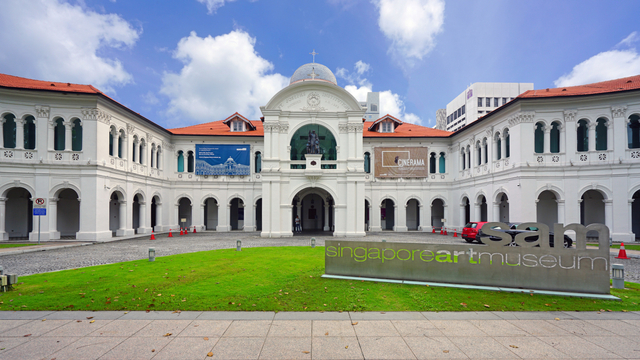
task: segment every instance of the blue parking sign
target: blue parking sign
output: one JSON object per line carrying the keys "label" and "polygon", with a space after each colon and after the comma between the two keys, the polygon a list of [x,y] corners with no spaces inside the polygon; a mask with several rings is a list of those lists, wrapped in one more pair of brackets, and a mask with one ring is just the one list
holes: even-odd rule
{"label": "blue parking sign", "polygon": [[33,215],[36,216],[46,216],[46,208],[33,208]]}

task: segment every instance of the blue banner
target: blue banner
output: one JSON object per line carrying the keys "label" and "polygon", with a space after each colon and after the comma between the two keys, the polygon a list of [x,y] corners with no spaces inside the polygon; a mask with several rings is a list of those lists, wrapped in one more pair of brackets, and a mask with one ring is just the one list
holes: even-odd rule
{"label": "blue banner", "polygon": [[250,145],[246,144],[236,145],[218,145],[196,144],[196,166],[195,171],[196,175],[250,175]]}

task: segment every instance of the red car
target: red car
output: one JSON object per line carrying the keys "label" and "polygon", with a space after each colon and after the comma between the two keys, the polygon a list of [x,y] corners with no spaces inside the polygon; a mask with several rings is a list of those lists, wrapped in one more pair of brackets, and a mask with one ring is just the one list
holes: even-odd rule
{"label": "red car", "polygon": [[462,238],[468,242],[471,243],[476,240],[476,236],[478,232],[486,222],[468,222],[463,229],[462,234]]}

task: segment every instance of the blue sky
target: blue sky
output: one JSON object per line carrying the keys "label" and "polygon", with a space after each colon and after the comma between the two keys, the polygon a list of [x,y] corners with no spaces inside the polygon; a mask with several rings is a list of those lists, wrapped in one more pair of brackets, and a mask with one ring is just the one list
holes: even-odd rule
{"label": "blue sky", "polygon": [[252,119],[260,117],[259,107],[284,86],[297,67],[311,61],[311,50],[318,51],[316,61],[327,66],[337,75],[339,84],[362,100],[369,90],[382,92],[381,111],[424,126],[435,126],[435,113],[473,82],[533,82],[536,88],[574,85],[640,74],[640,56],[637,49],[640,43],[640,1],[526,1],[362,0],[232,0],[133,1],[117,0],[4,0],[0,5],[0,73],[45,80],[92,84],[127,106],[159,124],[170,128],[223,119],[237,111]]}

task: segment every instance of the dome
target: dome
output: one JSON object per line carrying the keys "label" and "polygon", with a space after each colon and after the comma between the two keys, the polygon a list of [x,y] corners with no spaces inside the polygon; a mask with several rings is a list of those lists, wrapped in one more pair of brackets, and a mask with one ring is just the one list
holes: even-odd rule
{"label": "dome", "polygon": [[335,76],[329,68],[321,64],[315,63],[308,63],[300,67],[295,71],[290,80],[290,84],[303,80],[321,80],[328,81],[336,85],[337,85],[337,81]]}

